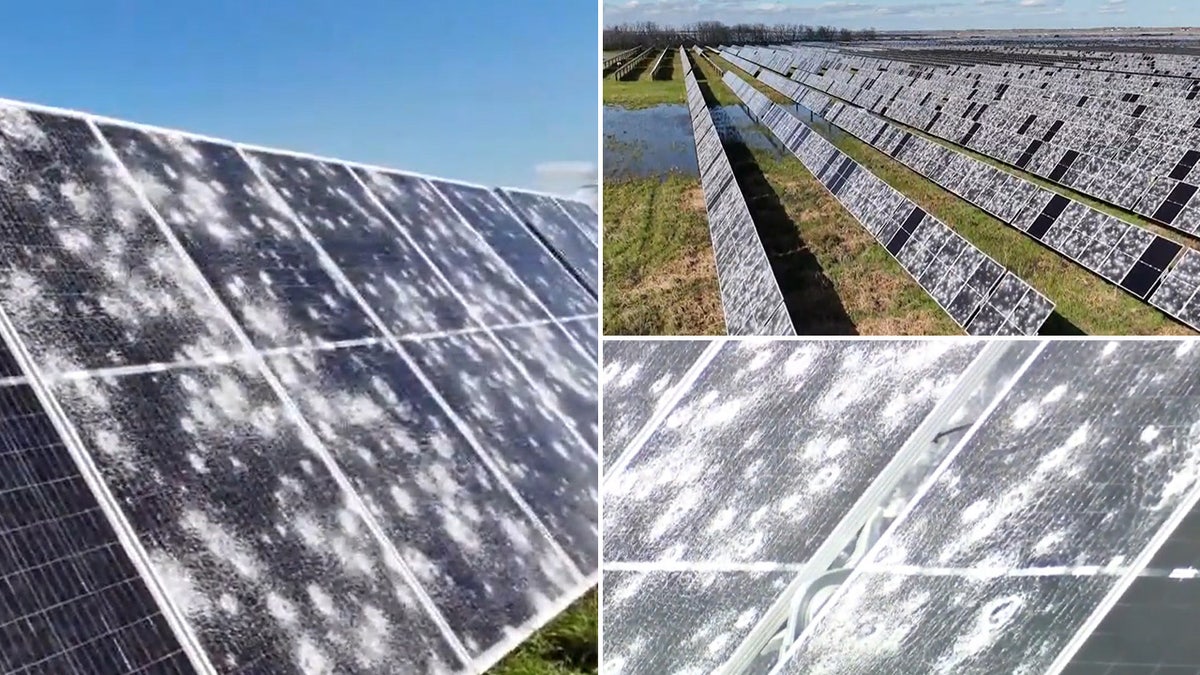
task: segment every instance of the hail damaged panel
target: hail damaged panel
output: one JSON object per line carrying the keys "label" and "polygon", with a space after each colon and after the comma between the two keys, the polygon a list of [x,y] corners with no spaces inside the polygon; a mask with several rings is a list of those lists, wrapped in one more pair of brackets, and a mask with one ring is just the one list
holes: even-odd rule
{"label": "hail damaged panel", "polygon": [[270,664],[274,672],[447,672],[457,667],[456,658],[381,545],[323,463],[313,443],[305,439],[260,375],[239,363],[204,369],[180,369],[112,378],[92,378],[61,382],[52,388],[135,530],[166,593],[187,619],[215,667],[221,672],[238,672]]}
{"label": "hail damaged panel", "polygon": [[466,311],[446,282],[439,278],[417,248],[401,235],[345,166],[277,154],[251,152],[246,155],[263,177],[274,187],[291,211],[320,244],[372,308],[395,334],[426,333],[464,328],[471,324]]}
{"label": "hail damaged panel", "polygon": [[462,220],[428,180],[412,176],[385,173],[355,168],[354,172],[381,201],[402,229],[424,250],[477,314],[477,318],[486,325],[510,324],[548,318],[519,278],[504,268],[503,262],[479,235]]}
{"label": "hail damaged panel", "polygon": [[495,330],[494,336],[526,371],[535,389],[550,407],[560,412],[565,421],[595,453],[599,453],[596,362],[576,349],[567,334],[550,324],[527,327]]}
{"label": "hail damaged panel", "polygon": [[411,569],[473,656],[492,646],[512,630],[534,618],[538,611],[579,583],[571,567],[503,485],[457,431],[399,355],[388,348],[376,346],[305,353],[271,358],[270,365]]}
{"label": "hail damaged panel", "polygon": [[605,571],[603,592],[603,642],[605,675],[698,675],[710,672],[726,660],[792,578],[788,573],[734,573]]}
{"label": "hail damaged panel", "polygon": [[604,411],[603,422],[604,432],[603,465],[607,471],[627,445],[658,409],[667,394],[693,365],[708,345],[707,341],[614,341],[606,343],[602,375]]}
{"label": "hail damaged panel", "polygon": [[[450,405],[465,422],[530,507],[582,570],[597,569],[598,529],[597,502],[598,460],[595,447],[587,446],[570,433],[550,400],[528,385],[512,363],[489,336],[480,334],[466,334],[407,343],[405,347]],[[594,425],[596,412],[593,407],[590,424]]]}
{"label": "hail damaged panel", "polygon": [[[1189,508],[1200,479],[1200,354],[1192,341],[1098,342],[1050,341],[1014,386],[928,486],[928,491],[871,551],[800,644],[786,673],[837,672],[896,672],[928,671],[942,673],[985,672],[1044,673],[1122,579],[1141,571],[1133,563],[1162,542],[1155,541],[1180,508]],[[864,616],[877,615],[870,640],[848,639],[846,626],[863,626]]]}
{"label": "hail damaged panel", "polygon": [[432,184],[463,217],[512,268],[530,288],[542,303],[556,316],[568,316],[597,313],[597,300],[585,290],[541,242],[516,219],[495,193],[484,188],[433,180]]}
{"label": "hail damaged panel", "polygon": [[754,342],[731,344],[720,352],[626,468],[605,482],[605,560],[757,561],[804,562],[817,548],[982,348],[979,342]]}
{"label": "hail damaged panel", "polygon": [[206,298],[201,277],[189,272],[150,216],[85,121],[0,105],[0,302],[43,372],[51,374],[99,368],[196,359],[230,351],[237,345],[219,307]]}
{"label": "hail damaged panel", "polygon": [[336,283],[322,264],[316,251],[303,237],[278,195],[260,180],[234,147],[161,132],[151,132],[110,124],[100,124],[101,129],[146,194],[153,207],[173,231],[214,289],[235,315],[257,348],[270,348],[377,336],[367,317],[344,287]]}
{"label": "hail damaged panel", "polygon": [[502,194],[512,203],[516,210],[533,229],[547,244],[576,274],[577,278],[594,293],[598,287],[598,250],[596,244],[573,222],[568,214],[556,204],[554,199],[548,196],[514,190],[501,190]]}

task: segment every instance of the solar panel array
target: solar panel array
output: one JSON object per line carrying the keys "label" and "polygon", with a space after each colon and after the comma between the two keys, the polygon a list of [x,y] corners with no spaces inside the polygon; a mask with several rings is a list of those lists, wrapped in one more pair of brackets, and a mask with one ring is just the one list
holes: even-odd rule
{"label": "solar panel array", "polygon": [[954,321],[970,334],[987,335],[1035,334],[1053,311],[1054,305],[1047,298],[889,185],[851,159],[785,109],[775,104],[745,80],[728,71],[724,80],[746,105],[752,115],[763,123],[885,248]]}
{"label": "solar panel array", "polygon": [[3,340],[0,441],[0,568],[0,668],[5,672],[478,672],[593,583],[597,571],[596,299],[583,285],[566,242],[589,239],[563,208],[550,199],[246,146],[62,111],[0,103],[0,329]]}
{"label": "solar panel array", "polygon": [[745,200],[727,157],[720,137],[696,79],[688,56],[683,52],[682,57],[687,103],[691,115],[698,162],[707,211],[727,332],[732,335],[793,335],[795,330],[781,291]]}
{"label": "solar panel array", "polygon": [[[1200,151],[1200,79],[1120,72],[1120,63],[1102,65],[1093,71],[1035,63],[1006,62],[1003,53],[975,60],[967,50],[930,57],[920,48],[846,54],[833,50],[789,46],[797,69],[794,78],[878,113],[1148,217],[1191,235],[1200,231],[1200,203],[1192,203],[1197,181],[1187,182]],[[1103,54],[1092,62],[1103,63]]]}
{"label": "solar panel array", "polygon": [[[604,481],[604,654],[611,675],[696,672],[737,673],[1195,672],[1200,665],[1186,639],[1173,640],[1187,603],[1198,591],[1196,529],[1200,483],[1196,414],[1200,353],[1189,340],[1129,342],[983,342],[981,341],[718,343],[701,354],[689,378],[639,406],[626,397],[605,405],[627,423],[648,419]],[[675,358],[686,361],[697,347],[681,344]]]}
{"label": "solar panel array", "polygon": [[1058,194],[943,145],[906,130],[879,117],[765,69],[757,79],[819,114],[824,118],[920,174],[1064,256],[1142,300],[1146,300],[1192,327],[1200,328],[1200,302],[1190,304],[1190,293],[1181,306],[1159,297],[1160,283],[1169,276],[1184,247],[1172,240]]}

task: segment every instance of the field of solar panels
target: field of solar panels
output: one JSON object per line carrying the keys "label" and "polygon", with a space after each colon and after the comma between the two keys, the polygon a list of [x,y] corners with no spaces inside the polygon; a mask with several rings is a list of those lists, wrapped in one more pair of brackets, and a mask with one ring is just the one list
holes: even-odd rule
{"label": "field of solar panels", "polygon": [[0,101],[0,673],[89,675],[99,673],[440,673],[530,675],[595,672],[598,557],[597,264],[598,215],[583,202],[522,190],[482,186],[139,125],[77,112]]}
{"label": "field of solar panels", "polygon": [[657,48],[613,59],[604,84],[604,329],[607,334],[1079,334],[1114,335],[1193,334],[1200,325],[1200,223],[1189,175],[1200,154],[1200,51],[1160,42],[1104,42],[1092,38],[1074,41],[902,41],[823,46]]}
{"label": "field of solar panels", "polygon": [[1200,671],[1200,650],[1194,637],[1200,602],[1200,347],[1194,339],[1112,340],[985,340],[965,337],[939,340],[606,340],[604,352],[603,561],[602,608],[604,675],[712,674],[963,675],[1194,675]]}

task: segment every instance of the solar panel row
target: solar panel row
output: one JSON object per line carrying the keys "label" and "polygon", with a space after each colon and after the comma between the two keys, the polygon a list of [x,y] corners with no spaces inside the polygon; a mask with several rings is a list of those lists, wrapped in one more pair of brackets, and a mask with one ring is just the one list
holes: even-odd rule
{"label": "solar panel row", "polygon": [[773,132],[887,250],[960,326],[972,334],[1035,334],[1052,312],[1054,303],[891,187],[829,143],[785,109],[777,105],[741,78],[728,71],[724,80],[746,104],[752,114]]}
{"label": "solar panel row", "polygon": [[[763,70],[759,80],[810,109],[821,112],[824,118],[954,193],[1130,293],[1165,310],[1171,304],[1158,298],[1160,283],[1168,276],[1183,247],[1171,240],[1043,188],[886,121],[869,112],[835,100],[823,93],[788,79],[777,73]],[[1200,318],[1188,295],[1181,306],[1168,314],[1200,329]]]}
{"label": "solar panel row", "polygon": [[791,47],[784,49],[743,49],[742,56],[757,54],[759,59],[777,59],[781,51],[798,57],[796,79],[871,110],[1109,202],[1140,213],[1183,232],[1195,233],[1200,225],[1200,211],[1188,206],[1196,188],[1186,180],[1200,152],[1200,103],[1196,103],[1195,88],[1176,78],[1148,76],[1135,83],[1128,74],[1106,73],[1081,78],[1081,70],[1024,66],[1012,63],[922,64],[920,50],[895,50],[879,55]]}
{"label": "solar panel row", "polygon": [[729,161],[688,57],[683,53],[685,90],[692,121],[697,157],[705,199],[727,331],[732,335],[794,335],[795,329],[773,270]]}
{"label": "solar panel row", "polygon": [[[6,672],[248,671],[449,672],[486,668],[560,604],[586,589],[597,568],[596,300],[567,266],[580,254],[569,244],[589,239],[561,207],[539,196],[505,201],[485,188],[253,148],[64,112],[4,103],[0,118],[0,328],[16,358],[9,358],[0,454],[14,463],[14,498],[39,508],[10,511],[20,521],[0,529],[0,553],[23,561],[23,575],[0,583],[0,623],[21,648],[2,650]],[[76,547],[54,548],[26,537],[43,531]],[[35,588],[46,573],[60,579],[61,597]],[[96,577],[101,559],[112,573]]]}

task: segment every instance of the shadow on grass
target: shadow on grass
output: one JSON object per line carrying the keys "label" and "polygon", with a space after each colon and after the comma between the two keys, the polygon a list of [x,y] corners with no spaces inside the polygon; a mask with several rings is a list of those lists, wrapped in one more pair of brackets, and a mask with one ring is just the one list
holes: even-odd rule
{"label": "shadow on grass", "polygon": [[1061,314],[1056,309],[1048,318],[1039,331],[1039,335],[1071,336],[1086,335],[1084,331]]}
{"label": "shadow on grass", "polygon": [[667,81],[672,80],[674,76],[674,64],[676,57],[677,49],[669,49],[667,53],[664,57],[659,69],[652,75],[652,79],[656,80]]}
{"label": "shadow on grass", "polygon": [[699,81],[699,86],[722,134],[724,148],[738,183],[744,194],[760,240],[764,247],[796,333],[800,335],[857,335],[858,331],[834,287],[814,254],[800,237],[798,228],[792,220],[775,191],[762,173],[752,152],[733,124],[719,118],[723,113],[707,81]]}

